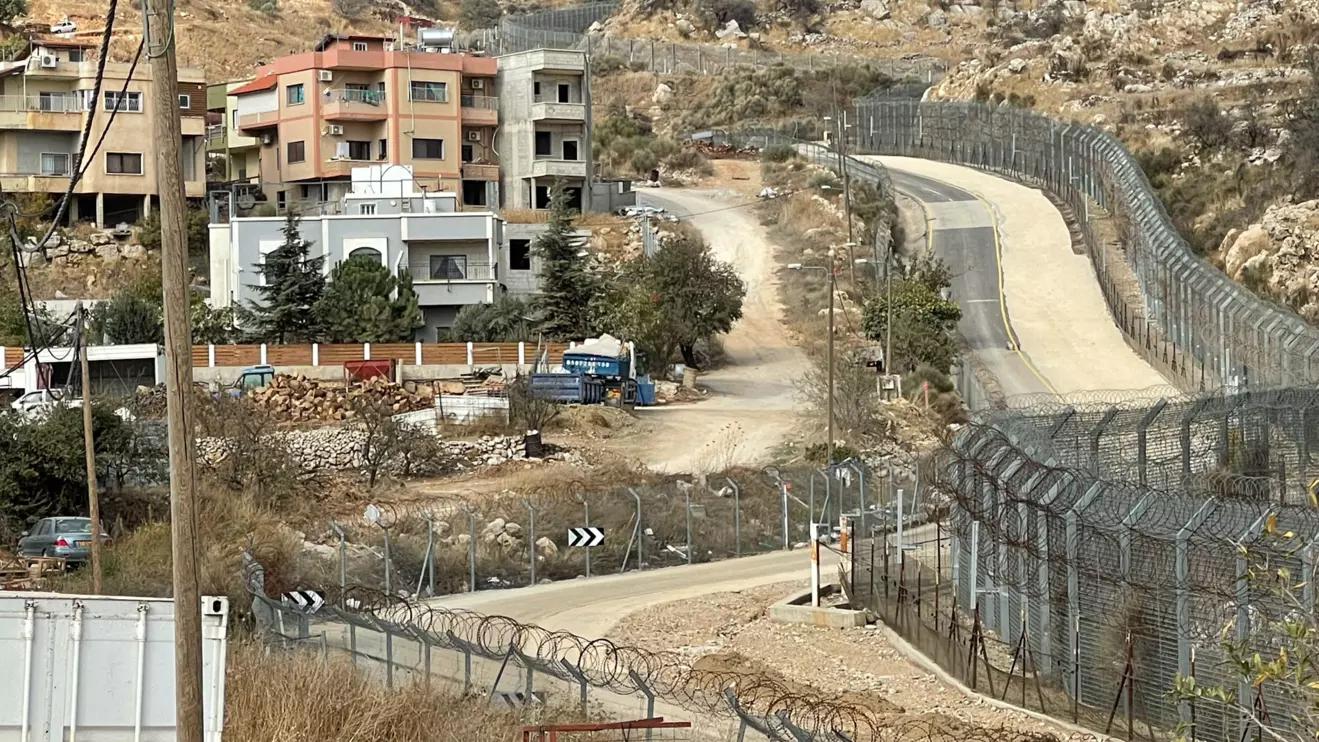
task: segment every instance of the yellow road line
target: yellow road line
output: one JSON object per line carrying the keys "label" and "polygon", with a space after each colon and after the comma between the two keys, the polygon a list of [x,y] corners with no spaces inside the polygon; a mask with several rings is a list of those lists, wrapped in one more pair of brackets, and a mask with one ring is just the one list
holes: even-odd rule
{"label": "yellow road line", "polygon": [[[913,176],[931,181],[972,195],[986,211],[989,218],[993,236],[999,308],[1004,328],[1009,340],[1009,349],[1018,356],[1023,363],[1050,393],[1059,394],[1056,388],[1049,382],[1021,349],[1007,315],[1001,243],[997,219],[990,203],[979,195],[961,186],[926,175],[904,171]],[[926,249],[933,254],[933,219],[928,204],[919,198],[915,198],[926,217]]]}

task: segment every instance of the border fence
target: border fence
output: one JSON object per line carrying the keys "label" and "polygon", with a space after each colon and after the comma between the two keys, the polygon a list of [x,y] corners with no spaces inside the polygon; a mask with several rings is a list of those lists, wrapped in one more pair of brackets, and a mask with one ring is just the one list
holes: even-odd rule
{"label": "border fence", "polygon": [[[1312,446],[1319,436],[1319,393],[1305,388],[1278,391],[1199,395],[1130,403],[1052,404],[1033,409],[995,412],[967,428],[934,464],[935,487],[952,502],[949,519],[911,532],[901,545],[891,535],[877,536],[855,551],[854,599],[866,605],[941,666],[979,690],[1055,717],[1128,739],[1171,738],[1178,726],[1193,739],[1220,740],[1268,737],[1260,723],[1298,740],[1311,734],[1304,720],[1314,701],[1314,691],[1281,681],[1243,684],[1222,643],[1231,640],[1268,658],[1277,654],[1278,620],[1315,608],[1311,577],[1319,563],[1319,515],[1309,503],[1315,465]],[[1198,687],[1226,687],[1253,715],[1241,713],[1237,705],[1169,697],[1176,675],[1194,678]],[[1276,593],[1256,572],[1264,562],[1271,571],[1286,567],[1299,585],[1293,602]]]}
{"label": "border fence", "polygon": [[618,2],[600,2],[504,17],[497,28],[480,30],[476,35],[480,45],[493,54],[510,54],[542,48],[576,49],[594,56],[617,56],[631,65],[640,65],[652,72],[670,74],[686,71],[702,74],[718,74],[744,66],[765,67],[781,65],[809,71],[827,70],[837,66],[864,64],[879,68],[896,78],[915,77],[930,83],[946,74],[947,64],[935,57],[917,56],[886,59],[838,54],[792,54],[754,48],[743,49],[730,45],[685,43],[611,36],[606,33],[588,33],[593,23],[605,21],[618,7]]}

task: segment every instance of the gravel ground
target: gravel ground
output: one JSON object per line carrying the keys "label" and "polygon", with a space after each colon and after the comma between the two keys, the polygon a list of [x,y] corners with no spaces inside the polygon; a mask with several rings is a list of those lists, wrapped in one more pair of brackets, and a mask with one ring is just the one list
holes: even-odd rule
{"label": "gravel ground", "polygon": [[804,582],[787,582],[735,592],[719,593],[651,607],[624,618],[610,633],[611,640],[655,650],[674,650],[702,657],[697,665],[712,662],[760,667],[761,671],[828,692],[847,693],[855,698],[864,693],[891,703],[909,718],[944,719],[948,728],[957,726],[956,722],[1034,732],[1067,733],[1020,713],[1003,710],[963,695],[905,659],[876,628],[840,630],[771,623],[766,615],[768,606],[791,591],[808,585]]}

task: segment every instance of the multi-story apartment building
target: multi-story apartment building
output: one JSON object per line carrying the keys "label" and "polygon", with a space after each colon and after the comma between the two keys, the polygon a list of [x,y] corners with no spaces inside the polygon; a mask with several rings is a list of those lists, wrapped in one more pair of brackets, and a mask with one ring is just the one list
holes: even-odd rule
{"label": "multi-story apartment building", "polygon": [[[35,39],[26,59],[0,64],[0,184],[6,192],[62,194],[67,190],[86,117],[95,112],[81,179],[76,186],[70,210],[70,220],[93,218],[98,226],[134,221],[151,211],[158,192],[156,158],[150,134],[155,116],[150,67],[140,63],[131,73],[129,64],[107,62],[99,100],[90,100],[97,70],[96,45],[68,39]],[[203,197],[205,175],[203,131],[206,108],[204,75],[200,69],[179,68],[178,99],[182,124],[182,166],[187,197]]]}
{"label": "multi-story apartment building", "polygon": [[253,81],[227,91],[236,98],[236,129],[258,140],[260,178],[265,196],[279,207],[297,205],[303,213],[334,212],[341,207],[353,168],[369,164],[410,167],[417,187],[457,194],[461,207],[487,209],[497,204],[499,166],[492,139],[500,117],[493,92],[496,69],[495,59],[453,52],[443,32],[429,36],[423,29],[421,44],[404,46],[398,38],[328,35],[312,51],[283,57],[259,68]]}
{"label": "multi-story apartment building", "polygon": [[549,207],[550,191],[556,179],[563,183],[571,205],[580,210],[590,210],[592,168],[590,88],[586,53],[576,51],[542,49],[498,57],[499,74],[495,88],[501,103],[502,125],[497,139],[503,173],[503,204],[506,208],[545,209]]}
{"label": "multi-story apartment building", "polygon": [[245,135],[237,128],[238,109],[237,97],[230,92],[252,81],[247,79],[212,84],[207,87],[207,110],[210,115],[205,131],[207,154],[216,164],[212,181],[235,183],[256,182],[259,175],[259,138]]}
{"label": "multi-story apartment building", "polygon": [[[341,199],[342,208],[333,213],[303,215],[300,225],[301,236],[309,242],[312,255],[325,257],[323,269],[327,277],[335,264],[351,256],[366,255],[395,271],[408,269],[423,312],[424,326],[416,333],[419,340],[438,341],[463,305],[491,303],[502,290],[498,250],[503,241],[503,221],[492,212],[461,211],[455,193],[423,191],[415,187],[409,167],[389,164],[352,168],[349,191]],[[282,245],[285,217],[239,217],[210,226],[211,298],[215,306],[246,305],[261,299],[256,289],[263,279],[258,268],[268,253]]]}

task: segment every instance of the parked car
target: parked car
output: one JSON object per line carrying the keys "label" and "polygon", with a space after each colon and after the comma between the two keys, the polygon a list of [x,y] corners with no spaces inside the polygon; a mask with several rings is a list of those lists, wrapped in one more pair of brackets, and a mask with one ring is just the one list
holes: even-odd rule
{"label": "parked car", "polygon": [[[90,558],[91,534],[91,519],[84,517],[52,517],[40,520],[28,531],[24,531],[18,543],[17,553],[21,557],[62,557],[71,562],[85,562]],[[102,528],[102,544],[108,544],[111,540]]]}
{"label": "parked car", "polygon": [[664,214],[665,210],[661,207],[657,207],[645,205],[637,205],[623,207],[618,210],[619,215],[625,217],[635,217]]}
{"label": "parked car", "polygon": [[67,390],[56,388],[29,391],[11,403],[11,408],[21,415],[28,417],[35,417],[47,411],[53,407],[62,404],[75,407],[81,407],[81,400]]}

